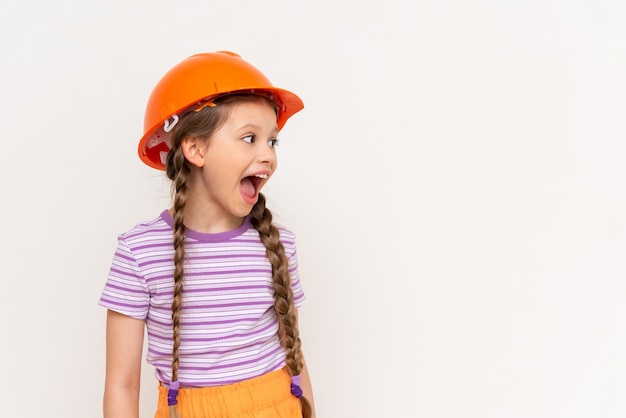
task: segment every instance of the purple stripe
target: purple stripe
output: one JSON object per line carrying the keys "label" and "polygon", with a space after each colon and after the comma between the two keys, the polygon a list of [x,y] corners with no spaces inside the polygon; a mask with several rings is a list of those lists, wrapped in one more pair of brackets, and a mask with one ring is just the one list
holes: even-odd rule
{"label": "purple stripe", "polygon": [[[259,239],[234,239],[230,242],[237,243],[244,243],[257,244],[260,242]],[[280,242],[284,245],[282,246],[293,246],[294,242],[289,240],[281,239],[280,238]]]}
{"label": "purple stripe", "polygon": [[[220,349],[214,349],[216,350],[211,350],[211,354],[215,356],[215,357],[219,357],[225,354],[232,353],[232,350],[226,349],[218,350]],[[149,348],[148,352],[157,356],[171,356],[171,351],[162,352],[156,349]],[[275,354],[285,349],[282,346],[278,345],[271,352]],[[217,367],[217,365],[213,365],[202,368],[205,370],[210,369]],[[216,359],[212,359],[206,358],[205,360],[209,363]],[[256,353],[252,353],[254,358],[259,358]],[[167,367],[171,367],[171,363],[165,363]],[[270,357],[272,355],[265,355],[261,358]]]}
{"label": "purple stripe", "polygon": [[[251,254],[229,255],[217,255],[207,256],[187,257],[186,261],[208,261],[223,260],[225,261],[235,259],[245,259],[256,258],[266,260],[267,256],[263,253],[264,254]],[[173,255],[173,250],[172,252],[172,256],[165,257],[152,260],[148,260],[142,261],[138,263],[139,267],[148,267],[155,264],[171,264]],[[255,265],[259,262],[255,261]]]}
{"label": "purple stripe", "polygon": [[[261,274],[263,278],[269,277],[271,273],[271,269],[239,269],[235,270],[225,270],[205,272],[185,272],[185,278],[199,277],[214,278],[219,279],[219,276],[227,276],[227,277],[246,274]],[[148,275],[147,281],[163,280],[166,279],[172,280],[172,270],[158,275]],[[110,270],[123,274],[128,275],[128,273],[114,269]]]}
{"label": "purple stripe", "polygon": [[[180,323],[182,327],[188,326],[190,327],[207,326],[232,325],[237,324],[253,323],[258,320],[255,318],[244,317],[239,319],[226,320],[214,321],[181,321]],[[172,321],[164,322],[151,318],[151,323],[155,325],[159,325],[160,329],[172,327]]]}
{"label": "purple stripe", "polygon": [[133,257],[128,256],[125,254],[119,251],[115,253],[115,257],[128,261],[132,263],[135,261]]}
{"label": "purple stripe", "polygon": [[[221,308],[228,308],[224,310],[229,312],[232,310],[229,308],[243,307],[262,307],[268,305],[269,301],[265,300],[248,300],[246,299],[239,302],[220,303],[203,301],[187,301],[184,305],[184,309],[202,309],[209,310],[212,312],[219,310]],[[259,298],[259,295],[255,295],[257,299]],[[167,308],[169,309],[169,305]]]}
{"label": "purple stripe", "polygon": [[253,253],[255,252],[244,252],[242,253],[236,253],[213,255],[206,255],[200,256],[188,257],[188,260],[207,260],[222,259],[226,260],[231,259],[237,259],[242,258],[246,259],[251,258],[266,258],[265,252]]}
{"label": "purple stripe", "polygon": [[217,321],[181,321],[181,326],[188,326],[192,327],[197,326],[209,326],[226,325],[230,325],[248,323],[254,323],[258,320],[254,318],[242,318],[240,319],[227,320]]}
{"label": "purple stripe", "polygon": [[100,300],[101,303],[106,306],[113,306],[117,307],[130,308],[134,310],[145,310],[148,306],[148,304],[141,304],[139,305],[131,303],[123,303],[108,299],[103,296],[102,296]]}
{"label": "purple stripe", "polygon": [[172,281],[173,284],[173,278],[171,270],[169,273],[164,273],[161,275],[148,275],[148,277],[146,277],[146,281],[148,284],[156,282],[163,280]]}
{"label": "purple stripe", "polygon": [[[186,295],[191,294],[205,294],[218,293],[241,290],[273,290],[273,287],[268,285],[251,285],[249,286],[237,286],[227,287],[205,288],[194,288],[184,287],[182,292]],[[171,285],[172,290],[160,292],[159,295],[163,297],[168,296],[173,296],[173,283]]]}
{"label": "purple stripe", "polygon": [[134,278],[137,276],[132,272],[126,271],[111,267],[110,272],[110,273],[114,273],[120,276],[128,277],[130,278]]}
{"label": "purple stripe", "polygon": [[[255,336],[262,335],[269,329],[275,326],[274,322],[261,328],[258,328],[251,332],[243,333],[234,333],[223,336],[217,337],[211,337],[197,338],[181,336],[181,342],[191,342],[195,343],[200,342],[205,342],[209,343],[212,342],[229,340],[242,339],[248,339]],[[162,341],[171,342],[171,335],[161,335],[157,333],[151,333],[151,336],[157,339]]]}
{"label": "purple stripe", "polygon": [[272,286],[262,285],[245,285],[243,286],[228,286],[215,288],[215,289],[211,288],[207,288],[193,289],[187,288],[183,291],[190,293],[199,293],[218,292],[231,291],[242,290],[246,290],[261,289],[259,290],[268,289],[273,289]]}
{"label": "purple stripe", "polygon": [[126,287],[121,286],[113,284],[113,282],[110,282],[106,284],[105,289],[109,290],[113,289],[118,290],[122,293],[129,293],[142,294],[146,294],[145,289],[138,289]]}
{"label": "purple stripe", "polygon": [[275,326],[275,324],[271,323],[261,328],[255,329],[254,331],[246,333],[239,333],[229,334],[228,337],[196,338],[182,338],[182,341],[191,342],[210,342],[223,341],[226,339],[230,340],[239,339],[247,339],[251,337],[259,335],[263,335],[265,331]]}
{"label": "purple stripe", "polygon": [[158,351],[157,349],[150,347],[149,346],[148,353],[152,354],[156,356],[171,356],[171,351],[165,352]]}
{"label": "purple stripe", "polygon": [[[156,235],[162,236],[163,235],[172,235],[171,227],[168,226],[164,227],[155,227],[153,222],[151,223],[138,224],[138,230],[130,231],[123,235],[123,239],[129,241],[134,238],[134,239],[138,239],[145,236]],[[151,228],[148,230],[143,228]]]}
{"label": "purple stripe", "polygon": [[171,264],[172,259],[173,255],[172,256],[172,257],[163,258],[159,258],[152,260],[148,260],[139,262],[138,265],[140,268],[144,268],[157,264],[162,264],[169,267]]}
{"label": "purple stripe", "polygon": [[224,270],[205,272],[193,273],[189,273],[185,272],[185,277],[201,277],[208,276],[231,275],[241,274],[258,273],[270,273],[272,269],[234,269],[230,270]]}
{"label": "purple stripe", "polygon": [[245,302],[237,303],[235,302],[231,303],[227,303],[221,304],[211,303],[210,305],[210,309],[223,308],[246,307],[263,306],[267,305],[267,303],[262,301],[257,301],[253,302]]}
{"label": "purple stripe", "polygon": [[143,251],[147,249],[163,249],[161,248],[171,249],[173,244],[171,243],[173,242],[166,242],[162,243],[152,243],[148,244],[140,245],[137,246],[132,248],[132,251],[137,252]]}

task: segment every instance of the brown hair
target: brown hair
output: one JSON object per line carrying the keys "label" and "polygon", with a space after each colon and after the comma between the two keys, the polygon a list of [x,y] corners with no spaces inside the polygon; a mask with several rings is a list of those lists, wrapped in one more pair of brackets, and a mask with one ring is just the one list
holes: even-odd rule
{"label": "brown hair", "polygon": [[[216,106],[206,106],[198,111],[189,113],[182,118],[172,131],[171,140],[171,149],[167,157],[166,174],[172,180],[174,232],[174,297],[172,305],[173,338],[172,361],[172,381],[176,381],[178,377],[180,338],[180,319],[185,256],[184,241],[185,228],[184,223],[184,212],[186,204],[187,183],[191,169],[183,154],[181,146],[182,140],[190,135],[207,140],[226,120],[234,103],[245,101],[266,101],[276,108],[275,104],[263,96],[248,94],[226,96],[216,101]],[[272,222],[272,214],[265,204],[265,197],[261,193],[250,214],[251,223],[258,232],[261,240],[266,249],[266,255],[271,265],[274,293],[274,306],[279,326],[278,337],[286,352],[286,364],[292,376],[299,375],[303,368],[303,359],[290,276],[288,269],[288,260],[276,226]],[[302,396],[300,399],[304,418],[309,418],[312,414],[312,409],[308,400]],[[170,407],[170,418],[180,418],[177,409],[174,405]]]}

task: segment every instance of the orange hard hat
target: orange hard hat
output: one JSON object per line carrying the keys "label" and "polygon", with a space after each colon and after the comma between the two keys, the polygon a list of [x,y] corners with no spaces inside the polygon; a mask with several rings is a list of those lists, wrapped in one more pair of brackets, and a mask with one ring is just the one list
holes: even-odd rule
{"label": "orange hard hat", "polygon": [[139,143],[138,152],[142,161],[151,167],[164,170],[166,157],[170,149],[169,138],[169,131],[178,120],[179,116],[189,111],[192,107],[210,99],[230,94],[245,92],[267,96],[278,105],[277,120],[278,130],[282,129],[287,119],[304,107],[301,99],[296,95],[286,90],[274,87],[266,76],[235,53],[224,51],[217,52],[196,54],[187,58],[168,71],[157,84],[150,95],[144,116],[144,134]]}

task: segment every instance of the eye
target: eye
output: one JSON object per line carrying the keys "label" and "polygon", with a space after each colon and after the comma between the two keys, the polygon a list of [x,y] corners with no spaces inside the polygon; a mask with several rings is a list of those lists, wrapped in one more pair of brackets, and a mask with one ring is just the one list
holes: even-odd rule
{"label": "eye", "polygon": [[269,139],[268,143],[270,146],[270,147],[274,148],[278,146],[280,142],[279,139],[275,138],[270,140]]}
{"label": "eye", "polygon": [[255,142],[255,135],[251,134],[247,135],[242,138],[243,141],[251,144]]}

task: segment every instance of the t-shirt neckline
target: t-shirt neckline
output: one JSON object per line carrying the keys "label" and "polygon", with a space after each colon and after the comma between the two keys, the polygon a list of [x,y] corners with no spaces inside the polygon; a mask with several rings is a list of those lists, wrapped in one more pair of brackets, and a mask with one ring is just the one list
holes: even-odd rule
{"label": "t-shirt neckline", "polygon": [[[186,229],[185,234],[186,237],[207,242],[216,242],[225,241],[241,235],[252,227],[249,216],[247,216],[241,225],[233,230],[217,233],[205,233],[189,229]],[[167,209],[160,214],[161,219],[173,229],[174,227],[174,220]]]}

